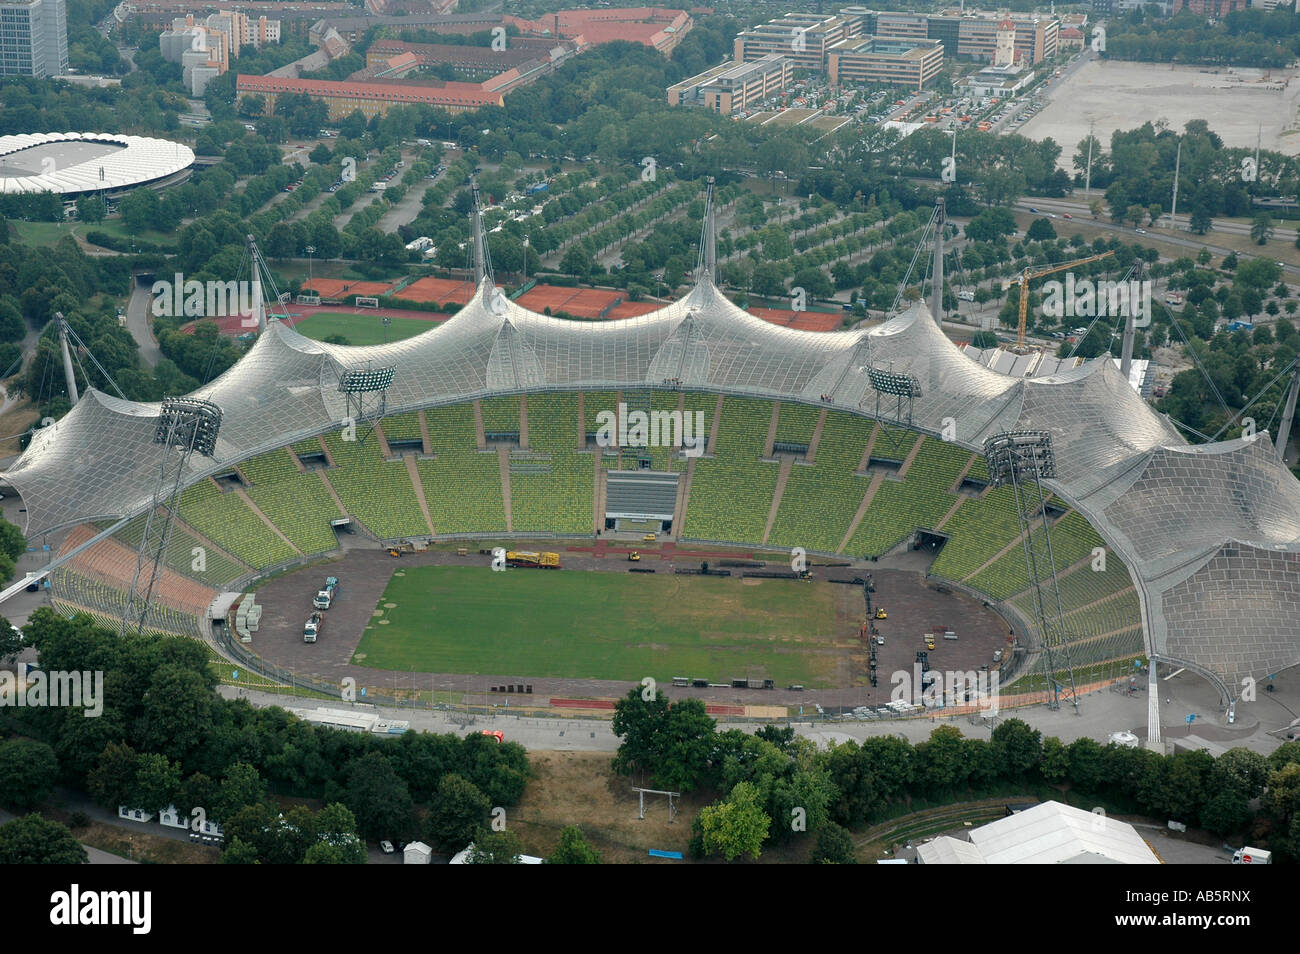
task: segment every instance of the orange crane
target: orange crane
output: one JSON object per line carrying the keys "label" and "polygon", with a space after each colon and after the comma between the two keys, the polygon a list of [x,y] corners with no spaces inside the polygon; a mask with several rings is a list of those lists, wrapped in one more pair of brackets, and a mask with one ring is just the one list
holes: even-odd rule
{"label": "orange crane", "polygon": [[1028,284],[1031,280],[1074,267],[1091,263],[1112,255],[1113,251],[1109,250],[1096,255],[1035,270],[1026,267],[1016,279],[1009,280],[1003,287],[1008,288],[1013,284],[1019,284],[1019,308],[1016,353],[1023,353],[1026,349],[1026,330],[1028,295]]}

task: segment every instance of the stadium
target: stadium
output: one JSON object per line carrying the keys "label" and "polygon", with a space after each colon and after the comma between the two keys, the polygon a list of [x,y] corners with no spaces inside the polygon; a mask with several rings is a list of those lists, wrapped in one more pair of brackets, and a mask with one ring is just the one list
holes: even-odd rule
{"label": "stadium", "polygon": [[[150,629],[213,640],[213,619],[226,618],[234,595],[252,590],[283,622],[283,644],[255,634],[252,652],[302,643],[299,604],[280,606],[267,593],[314,591],[323,559],[359,574],[350,624],[336,629],[335,662],[386,661],[393,674],[483,672],[466,661],[460,670],[375,643],[397,602],[384,602],[416,565],[390,559],[385,548],[431,547],[426,563],[476,565],[480,581],[491,576],[475,542],[531,547],[553,540],[577,568],[615,541],[655,541],[693,554],[741,552],[787,562],[793,547],[858,578],[875,560],[918,550],[928,558],[915,590],[966,601],[950,605],[977,629],[994,610],[1017,637],[1002,683],[1031,671],[1043,640],[1013,487],[990,478],[984,442],[1008,431],[1049,435],[1055,465],[1029,529],[1050,525],[1065,641],[1079,681],[1122,674],[1141,655],[1199,673],[1231,704],[1245,679],[1260,679],[1300,663],[1300,485],[1261,438],[1191,446],[1129,386],[1107,355],[1052,378],[1009,378],[971,360],[943,334],[923,301],[871,329],[813,333],[772,325],[736,307],[717,289],[708,254],[688,295],[646,315],[606,323],[570,322],[526,310],[500,292],[483,266],[474,298],[447,322],[399,343],[360,347],[315,342],[272,319],[248,353],[226,373],[190,396],[219,408],[221,425],[208,454],[186,457],[178,478],[179,504],[145,622]],[[46,541],[59,554],[49,576],[56,606],[116,623],[129,601],[149,513],[168,479],[156,442],[163,406],[125,401],[92,389],[58,422],[41,430],[1,480],[23,498],[29,539]],[[597,445],[598,416],[619,407],[701,414],[707,436],[702,449]],[[538,626],[499,650],[501,668],[532,682],[512,661],[572,651],[556,637],[580,631],[575,611],[553,623],[534,592],[519,592],[519,608],[536,607]],[[580,682],[623,671],[591,665],[595,643],[573,656],[572,691],[609,692],[610,683]],[[439,599],[479,599],[464,578],[440,582]],[[665,590],[653,613],[695,612],[690,599]],[[784,603],[814,605],[820,592],[789,581]],[[671,642],[629,627],[629,641],[670,652]],[[418,643],[422,621],[391,619]],[[894,381],[913,381],[906,415]],[[284,670],[313,671],[296,656],[279,658]],[[849,617],[832,607],[820,618],[840,627]],[[529,638],[545,649],[529,657],[518,645]],[[787,658],[771,674],[798,678]],[[480,639],[468,625],[450,642]],[[486,676],[457,685],[488,688]]]}
{"label": "stadium", "polygon": [[52,192],[71,200],[86,195],[116,195],[140,186],[159,186],[178,181],[188,174],[195,160],[194,152],[183,144],[161,139],[103,133],[66,132],[0,136],[0,194],[23,194]]}

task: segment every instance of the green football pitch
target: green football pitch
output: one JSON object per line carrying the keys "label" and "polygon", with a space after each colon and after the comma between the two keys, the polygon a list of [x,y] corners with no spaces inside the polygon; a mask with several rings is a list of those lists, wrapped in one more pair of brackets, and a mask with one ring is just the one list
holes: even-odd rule
{"label": "green football pitch", "polygon": [[[361,314],[318,312],[300,320],[294,326],[295,330],[307,337],[322,341],[332,335],[340,335],[346,338],[351,345],[369,345],[385,343],[385,330],[381,320],[382,311],[371,314]],[[434,322],[404,317],[393,317],[387,332],[387,342],[393,342],[417,335],[436,326]]]}
{"label": "green football pitch", "polygon": [[795,581],[524,569],[496,572],[484,567],[416,567],[393,574],[352,660],[367,667],[405,671],[638,681],[649,675],[663,682],[676,675],[721,682],[736,678],[773,678],[779,686],[795,683],[813,687],[846,685],[853,630],[851,587]]}

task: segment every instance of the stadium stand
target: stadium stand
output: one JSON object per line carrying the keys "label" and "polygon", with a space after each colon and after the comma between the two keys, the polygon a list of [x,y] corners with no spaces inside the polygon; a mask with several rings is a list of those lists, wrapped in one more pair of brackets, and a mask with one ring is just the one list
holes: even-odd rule
{"label": "stadium stand", "polygon": [[1019,536],[1019,522],[1014,509],[1013,493],[1011,487],[1003,486],[988,491],[984,496],[965,500],[942,530],[950,538],[931,567],[931,574],[951,581],[961,581],[975,572],[985,563]]}
{"label": "stadium stand", "polygon": [[[1054,560],[1058,574],[1089,555],[1095,547],[1104,546],[1104,542],[1078,512],[1071,511],[1050,527]],[[1014,547],[991,564],[964,581],[997,600],[1002,600],[1025,589],[1030,585],[1023,547]]]}
{"label": "stadium stand", "polygon": [[760,460],[771,417],[771,402],[729,397],[724,399],[715,457],[697,459],[688,509],[684,519],[684,536],[696,539],[761,542],[779,473],[779,463]]}
{"label": "stadium stand", "polygon": [[593,533],[593,467],[590,457],[576,451],[577,415],[577,395],[573,393],[548,393],[528,395],[529,443],[531,452],[525,459],[535,466],[516,471],[512,457],[511,482],[512,528],[519,532]]}
{"label": "stadium stand", "polygon": [[428,535],[430,531],[425,521],[405,463],[401,461],[383,461],[377,438],[372,435],[365,439],[367,431],[365,425],[357,425],[356,440],[344,441],[342,431],[326,434],[325,440],[335,465],[325,474],[347,511],[381,540],[409,536]]}
{"label": "stadium stand", "polygon": [[[138,552],[115,539],[105,539],[76,555],[66,565],[70,571],[128,593],[138,565]],[[164,566],[160,570],[153,586],[151,601],[177,610],[187,615],[197,616],[204,614],[217,594],[217,590],[184,576]],[[97,531],[91,524],[82,524],[69,531],[61,546],[61,551],[67,552],[92,538]],[[147,580],[142,579],[141,586],[147,585]]]}
{"label": "stadium stand", "polygon": [[[118,629],[127,601],[127,591],[99,580],[76,573],[64,566],[57,569],[50,575],[56,608],[68,616],[83,613],[90,616],[100,625],[114,631]],[[196,617],[177,610],[159,601],[151,606],[145,622],[145,632],[204,638],[204,624]]]}
{"label": "stadium stand", "polygon": [[[163,559],[164,565],[177,572],[196,579],[211,586],[219,587],[248,573],[250,568],[232,560],[218,550],[204,544],[178,524],[173,524]],[[141,515],[130,522],[112,537],[132,551],[138,551],[144,532],[145,516]],[[97,532],[107,528],[108,524],[97,526]],[[202,560],[198,560],[197,550],[201,550]],[[196,570],[196,565],[204,568]]]}
{"label": "stadium stand", "polygon": [[503,532],[506,528],[498,455],[494,452],[481,452],[476,449],[473,404],[459,404],[424,411],[434,460],[418,460],[416,465],[435,532],[441,534],[484,532]]}
{"label": "stadium stand", "polygon": [[[869,484],[868,478],[854,474],[873,427],[872,421],[840,412],[830,412],[825,422],[814,466],[795,463],[787,481],[768,543],[781,546],[801,546],[810,551],[835,552],[849,527]],[[781,413],[784,420],[787,405],[783,405]]]}
{"label": "stadium stand", "polygon": [[505,433],[516,432],[520,431],[520,397],[487,398],[481,402],[484,432],[501,432]]}
{"label": "stadium stand", "polygon": [[297,554],[233,493],[222,491],[212,480],[203,480],[184,491],[180,499],[179,518],[195,530],[255,569],[261,569],[294,559]]}
{"label": "stadium stand", "polygon": [[386,417],[382,420],[381,426],[386,438],[390,441],[401,440],[407,440],[420,441],[422,437],[418,413],[413,412]]}
{"label": "stadium stand", "polygon": [[781,403],[775,440],[780,443],[808,444],[814,432],[821,408],[786,401]]}
{"label": "stadium stand", "polygon": [[294,453],[299,455],[308,454],[317,454],[321,453],[321,446],[318,438],[311,438],[294,443],[292,446]]}
{"label": "stadium stand", "polygon": [[[922,437],[920,447],[903,480],[897,480],[892,473],[881,483],[848,545],[849,553],[873,557],[881,555],[912,535],[917,528],[933,529],[959,498],[949,491],[970,456],[969,452],[952,444],[929,437]],[[916,445],[916,435],[906,434],[901,437],[895,428],[886,437],[878,436],[873,448],[873,457],[906,458]]]}
{"label": "stadium stand", "polygon": [[298,470],[289,454],[281,449],[245,461],[239,468],[250,483],[247,493],[253,502],[300,551],[307,555],[335,550],[339,545],[329,522],[343,516],[317,472],[303,473]]}

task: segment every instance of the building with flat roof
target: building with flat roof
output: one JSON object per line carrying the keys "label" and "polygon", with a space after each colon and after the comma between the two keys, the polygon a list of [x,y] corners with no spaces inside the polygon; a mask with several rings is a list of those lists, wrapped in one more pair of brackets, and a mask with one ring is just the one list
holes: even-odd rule
{"label": "building with flat roof", "polygon": [[955,88],[965,96],[1001,98],[1013,95],[1030,84],[1034,76],[1033,71],[1017,63],[1000,66],[990,65],[962,79]]}
{"label": "building with flat roof", "polygon": [[871,11],[860,6],[841,9],[841,15],[859,17],[862,22],[862,32],[883,37],[910,39],[937,39],[942,42],[946,56],[992,62],[997,48],[998,25],[1008,19],[1014,25],[1016,57],[1031,65],[1057,53],[1060,22],[1057,17],[1028,13],[998,13],[983,11],[965,11],[954,8],[931,14],[879,11]]}
{"label": "building with flat roof", "polygon": [[265,101],[267,113],[273,112],[277,96],[289,93],[304,93],[327,104],[329,121],[338,121],[358,109],[367,119],[385,113],[394,105],[424,104],[457,113],[478,109],[484,106],[504,104],[502,93],[479,84],[452,82],[371,79],[366,82],[321,80],[239,74],[236,83],[237,95],[261,96]]}
{"label": "building with flat roof", "polygon": [[842,41],[827,51],[827,77],[832,86],[844,84],[887,84],[921,89],[941,74],[943,63],[943,44],[937,39],[899,39],[874,36],[864,36]]}
{"label": "building with flat roof", "polygon": [[756,26],[737,35],[733,45],[733,58],[736,63],[748,63],[773,54],[788,57],[796,68],[817,72],[825,71],[827,51],[837,43],[862,35],[867,12],[858,8],[850,8],[836,15],[825,16],[813,13],[789,13],[782,17]]}
{"label": "building with flat roof", "polygon": [[669,105],[701,106],[714,112],[725,115],[752,108],[786,89],[792,81],[794,68],[793,63],[789,58],[776,54],[769,54],[749,63],[737,63],[729,61],[668,88],[667,92]]}
{"label": "building with flat roof", "polygon": [[639,7],[562,10],[531,21],[508,15],[502,17],[502,22],[518,27],[525,34],[546,35],[572,40],[580,47],[619,41],[635,42],[651,47],[666,55],[674,49],[694,24],[690,14],[681,9],[644,6]]}
{"label": "building with flat roof", "polygon": [[68,73],[68,50],[65,0],[0,0],[0,75],[25,75],[39,78],[62,75]]}

